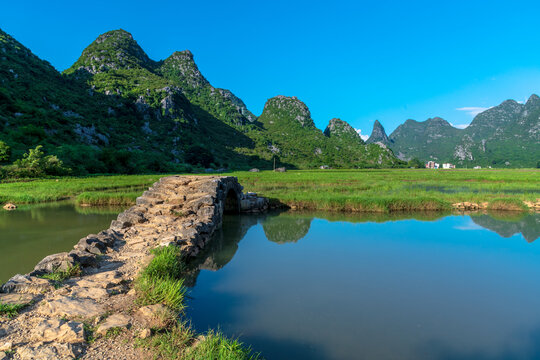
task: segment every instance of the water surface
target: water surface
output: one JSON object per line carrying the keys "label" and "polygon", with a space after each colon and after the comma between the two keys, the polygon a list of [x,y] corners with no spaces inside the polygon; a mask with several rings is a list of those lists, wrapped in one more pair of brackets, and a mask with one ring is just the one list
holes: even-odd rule
{"label": "water surface", "polygon": [[7,211],[0,209],[0,284],[4,282],[17,273],[23,274],[32,271],[35,265],[44,257],[51,254],[66,251],[70,251],[79,239],[89,234],[98,232],[109,227],[110,223],[122,209],[110,209],[78,208],[70,203],[52,203],[40,205],[23,206],[14,211]]}
{"label": "water surface", "polygon": [[228,336],[238,336],[268,359],[540,359],[540,246],[540,215],[450,216],[439,218],[435,215],[423,214],[412,220],[400,215],[390,218],[292,213],[284,213],[280,215],[228,217],[212,248],[198,262],[191,284],[188,317],[199,332],[218,327]]}

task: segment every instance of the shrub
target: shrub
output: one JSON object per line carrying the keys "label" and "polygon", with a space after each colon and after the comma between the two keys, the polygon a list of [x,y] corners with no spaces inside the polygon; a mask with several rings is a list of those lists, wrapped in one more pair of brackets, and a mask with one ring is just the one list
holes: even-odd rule
{"label": "shrub", "polygon": [[27,153],[24,154],[23,158],[16,161],[8,170],[10,172],[9,176],[18,178],[27,177],[41,177],[47,175],[66,175],[71,170],[64,167],[62,161],[53,155],[45,156],[40,144],[33,149],[29,149]]}
{"label": "shrub", "polygon": [[6,142],[0,141],[0,163],[4,163],[8,161],[11,155],[11,151],[10,147],[5,143]]}

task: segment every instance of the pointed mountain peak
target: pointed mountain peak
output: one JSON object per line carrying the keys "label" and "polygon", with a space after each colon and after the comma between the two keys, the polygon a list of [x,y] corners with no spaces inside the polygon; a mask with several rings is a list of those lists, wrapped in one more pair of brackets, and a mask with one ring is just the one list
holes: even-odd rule
{"label": "pointed mountain peak", "polygon": [[338,118],[334,118],[330,120],[328,125],[324,131],[324,135],[328,137],[336,137],[342,139],[347,139],[363,143],[363,141],[358,133],[351,125],[344,121]]}
{"label": "pointed mountain peak", "polygon": [[188,50],[183,51],[176,51],[164,61],[160,68],[161,73],[166,77],[170,79],[178,82],[184,87],[190,89],[198,89],[205,86],[211,86],[207,79],[203,76],[195,62],[192,52]]}
{"label": "pointed mountain peak", "polygon": [[449,122],[446,120],[440,117],[435,117],[433,118],[428,118],[426,121],[427,124],[433,126],[433,125],[438,126],[451,126]]}
{"label": "pointed mountain peak", "polygon": [[381,143],[386,144],[390,141],[389,140],[384,128],[381,123],[377,120],[375,120],[373,128],[371,135],[366,142],[367,143],[369,144],[374,143]]}
{"label": "pointed mountain peak", "polygon": [[538,95],[534,94],[532,94],[527,101],[525,105],[528,109],[532,108],[536,108],[540,106],[540,98]]}
{"label": "pointed mountain peak", "polygon": [[303,127],[315,128],[315,125],[311,117],[310,111],[306,105],[296,97],[290,97],[279,95],[278,96],[268,99],[265,104],[261,118],[266,119],[270,118],[278,120],[295,121],[299,123]]}
{"label": "pointed mountain peak", "polygon": [[133,38],[133,36],[127,31],[121,29],[107,32],[101,35],[85,49],[79,59],[70,68],[66,70],[66,73],[72,73],[78,70],[84,70],[89,73],[94,74],[110,70],[127,69],[144,68],[151,69],[155,64]]}

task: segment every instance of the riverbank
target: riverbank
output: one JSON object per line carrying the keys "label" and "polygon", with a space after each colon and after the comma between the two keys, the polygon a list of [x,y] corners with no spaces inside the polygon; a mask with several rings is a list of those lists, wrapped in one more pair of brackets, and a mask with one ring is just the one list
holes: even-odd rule
{"label": "riverbank", "polygon": [[[247,191],[255,192],[270,199],[274,206],[284,206],[294,209],[359,212],[430,211],[468,210],[487,209],[497,211],[505,210],[522,211],[540,209],[540,169],[435,170],[421,169],[379,169],[375,170],[315,170],[289,171],[281,173],[271,171],[251,172],[232,172],[225,175],[236,176]],[[123,176],[103,176],[84,178],[63,178],[56,180],[39,180],[28,182],[0,183],[0,203],[36,203],[70,198],[76,200],[79,205],[88,206],[115,205],[132,206],[137,196],[147,187],[158,179],[161,175],[127,175]]]}
{"label": "riverbank", "polygon": [[123,359],[136,359],[163,356],[168,359],[256,359],[257,355],[237,341],[226,338],[216,331],[198,334],[191,330],[182,317],[185,290],[183,284],[185,265],[203,249],[221,223],[224,210],[264,211],[267,207],[266,200],[240,194],[242,189],[235,178],[201,177],[166,177],[137,199],[137,205],[120,214],[107,230],[82,238],[71,252],[49,255],[39,262],[30,274],[13,276],[0,290],[0,359],[91,359],[116,358],[121,354]]}

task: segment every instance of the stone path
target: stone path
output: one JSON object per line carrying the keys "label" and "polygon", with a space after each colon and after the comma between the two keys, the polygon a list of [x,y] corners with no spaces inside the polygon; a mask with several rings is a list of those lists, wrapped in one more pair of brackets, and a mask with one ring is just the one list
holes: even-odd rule
{"label": "stone path", "polygon": [[[151,327],[161,320],[156,315],[165,310],[158,305],[138,309],[133,303],[136,297],[133,282],[137,275],[151,260],[150,250],[158,246],[178,245],[185,256],[195,257],[210,240],[215,230],[221,226],[224,211],[241,212],[254,212],[265,211],[268,207],[268,201],[253,194],[242,194],[242,188],[235,177],[172,176],[163,178],[137,199],[137,204],[119,215],[110,228],[94,235],[89,235],[79,241],[71,252],[51,255],[43,259],[30,274],[15,276],[2,286],[0,292],[0,303],[27,304],[17,317],[0,316],[0,359],[137,359],[152,358],[134,345],[136,337],[149,337]],[[65,270],[77,265],[81,267],[81,275],[65,281],[60,287],[53,282],[39,277],[58,269]],[[113,336],[107,336],[112,329],[122,329]]]}

